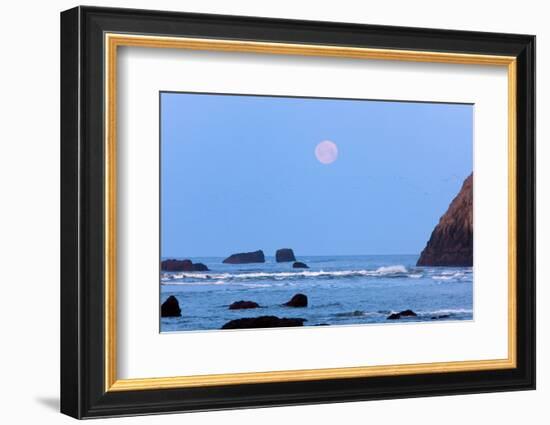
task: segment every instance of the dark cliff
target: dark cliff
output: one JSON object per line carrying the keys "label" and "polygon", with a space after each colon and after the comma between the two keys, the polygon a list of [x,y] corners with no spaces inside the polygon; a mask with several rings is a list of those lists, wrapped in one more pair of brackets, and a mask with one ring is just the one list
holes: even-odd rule
{"label": "dark cliff", "polygon": [[439,222],[433,231],[430,238],[420,256],[416,266],[472,266],[473,262],[473,173],[464,182],[460,191],[451,203],[447,211],[441,218]]}

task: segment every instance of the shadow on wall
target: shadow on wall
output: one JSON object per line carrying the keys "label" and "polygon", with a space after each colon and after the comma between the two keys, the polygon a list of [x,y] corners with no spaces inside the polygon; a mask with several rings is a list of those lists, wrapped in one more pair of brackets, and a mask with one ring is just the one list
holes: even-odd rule
{"label": "shadow on wall", "polygon": [[36,397],[35,400],[37,403],[42,405],[47,408],[54,410],[59,413],[60,407],[60,402],[59,397]]}

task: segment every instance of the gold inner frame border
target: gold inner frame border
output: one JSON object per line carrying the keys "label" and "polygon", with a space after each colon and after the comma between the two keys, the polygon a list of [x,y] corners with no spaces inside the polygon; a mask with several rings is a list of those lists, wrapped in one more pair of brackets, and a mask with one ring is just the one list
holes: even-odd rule
{"label": "gold inner frame border", "polygon": [[[105,100],[104,133],[105,161],[105,247],[105,271],[104,275],[105,303],[105,368],[104,373],[105,391],[128,391],[264,383],[404,375],[427,373],[442,373],[507,369],[515,368],[517,364],[516,341],[517,335],[516,300],[517,270],[517,229],[516,156],[517,152],[516,105],[517,74],[515,57],[490,55],[352,47],[266,42],[137,35],[106,33],[104,37],[105,55],[105,77],[104,96]],[[120,46],[239,52],[269,54],[315,56],[417,62],[504,66],[508,73],[508,357],[504,359],[351,367],[185,376],[117,379],[116,267],[117,263],[116,214],[117,112],[116,108],[117,90],[117,51]]]}

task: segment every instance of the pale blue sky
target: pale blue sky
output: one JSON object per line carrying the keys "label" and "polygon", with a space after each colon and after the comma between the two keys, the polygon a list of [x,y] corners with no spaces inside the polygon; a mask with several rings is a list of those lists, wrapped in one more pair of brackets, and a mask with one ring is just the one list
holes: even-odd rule
{"label": "pale blue sky", "polygon": [[[173,93],[161,93],[161,255],[182,257],[225,256],[235,252],[263,249],[266,255],[273,255],[278,247],[292,247],[297,255],[380,254],[418,254],[423,248],[433,229],[473,167],[473,105],[328,99]],[[339,156],[333,164],[323,165],[315,157],[314,150],[317,143],[329,139],[338,146]]]}

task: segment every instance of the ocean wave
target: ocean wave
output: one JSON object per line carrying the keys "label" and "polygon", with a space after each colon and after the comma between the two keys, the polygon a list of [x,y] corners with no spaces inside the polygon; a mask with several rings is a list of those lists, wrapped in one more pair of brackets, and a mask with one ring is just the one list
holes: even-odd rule
{"label": "ocean wave", "polygon": [[385,314],[384,313],[376,312],[372,312],[359,310],[356,310],[352,311],[338,313],[336,313],[332,316],[337,317],[364,317],[381,316],[385,316]]}
{"label": "ocean wave", "polygon": [[307,270],[294,272],[257,272],[235,273],[182,272],[172,273],[165,273],[160,276],[163,283],[175,284],[177,280],[193,279],[194,280],[243,281],[250,280],[281,280],[292,279],[315,278],[330,278],[363,277],[402,277],[419,278],[423,274],[415,273],[409,273],[409,271],[404,265],[383,266],[373,270],[366,269],[326,271],[322,270],[316,271]]}
{"label": "ocean wave", "polygon": [[441,274],[432,276],[432,280],[442,281],[459,280],[464,277],[466,275],[462,272],[442,272]]}
{"label": "ocean wave", "polygon": [[[227,285],[231,283],[229,281],[221,280],[202,281],[198,282],[187,281],[175,280],[169,280],[167,281],[161,281],[161,284],[164,285],[182,286],[193,285],[207,286],[214,285]],[[269,286],[271,285],[266,285]]]}
{"label": "ocean wave", "polygon": [[[473,314],[473,310],[469,309],[441,309],[429,311],[415,310],[418,317],[424,318],[429,317],[448,316],[450,317],[458,315],[469,314]],[[392,313],[397,313],[398,311],[383,310],[373,311],[354,310],[352,311],[339,312],[332,315],[335,317],[339,317],[343,318],[350,317],[386,317]]]}
{"label": "ocean wave", "polygon": [[365,314],[365,312],[361,310],[356,310],[348,312],[343,312],[334,314],[335,317],[355,317],[364,316]]}
{"label": "ocean wave", "polygon": [[265,283],[266,284],[256,283],[245,283],[241,285],[249,288],[261,288],[270,287],[273,285],[269,284]]}
{"label": "ocean wave", "polygon": [[405,266],[401,265],[393,265],[391,266],[383,266],[378,268],[375,272],[384,275],[388,274],[403,273],[407,273],[408,271]]}
{"label": "ocean wave", "polygon": [[471,309],[440,309],[438,310],[428,311],[424,311],[416,312],[423,315],[437,316],[438,315],[450,315],[469,314],[473,314],[473,310]]}

